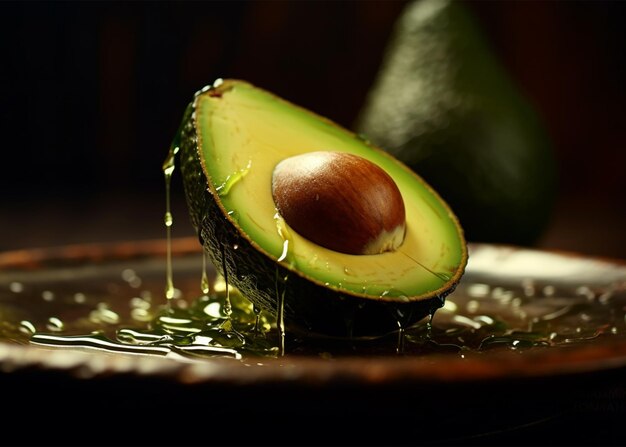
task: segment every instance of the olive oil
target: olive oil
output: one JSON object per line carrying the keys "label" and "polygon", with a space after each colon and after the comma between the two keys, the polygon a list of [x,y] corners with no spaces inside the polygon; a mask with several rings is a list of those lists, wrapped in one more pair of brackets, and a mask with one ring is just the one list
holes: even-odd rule
{"label": "olive oil", "polygon": [[[236,271],[236,266],[229,271],[225,255],[219,270],[208,264],[205,252],[176,258],[172,263],[171,226],[166,226],[167,260],[146,258],[129,261],[111,261],[97,268],[85,264],[40,271],[0,272],[0,339],[22,344],[28,343],[49,348],[93,350],[125,355],[161,356],[187,362],[205,361],[214,358],[247,359],[253,357],[310,356],[327,359],[349,356],[413,356],[448,355],[466,357],[505,350],[522,353],[533,349],[549,349],[593,343],[607,339],[626,340],[626,277],[604,285],[579,284],[574,281],[556,283],[526,278],[516,281],[497,281],[497,276],[486,279],[473,271],[471,262],[463,279],[441,306],[417,324],[409,325],[410,317],[396,309],[394,315],[398,325],[397,332],[373,339],[352,338],[349,331],[344,339],[319,339],[300,333],[290,333],[283,320],[285,302],[281,299],[273,315],[251,304],[229,281],[229,274]],[[288,278],[276,270],[274,294],[282,298]],[[172,281],[174,269],[178,274],[176,288]],[[163,294],[163,280],[168,284]]]}
{"label": "olive oil", "polygon": [[[454,292],[423,320],[411,326],[412,316],[397,308],[390,308],[398,326],[395,332],[377,338],[360,339],[351,337],[351,315],[346,315],[347,337],[340,339],[322,339],[299,333],[290,333],[284,322],[286,284],[291,279],[275,269],[275,290],[278,306],[273,315],[254,305],[229,283],[229,275],[237,274],[237,266],[229,266],[224,246],[221,252],[221,266],[209,266],[206,252],[172,261],[172,217],[169,190],[179,148],[175,140],[163,165],[166,195],[166,263],[145,258],[132,261],[113,261],[98,268],[91,266],[58,267],[58,271],[0,272],[0,339],[52,348],[91,350],[127,355],[161,356],[187,362],[204,361],[217,357],[239,360],[255,357],[310,356],[328,359],[345,356],[423,356],[447,354],[464,357],[502,350],[522,352],[532,349],[548,349],[589,343],[606,338],[626,339],[626,278],[604,285],[557,283],[525,278],[516,282],[488,280],[473,272],[470,262],[466,273]],[[293,264],[292,239],[282,219],[277,215],[275,224],[285,244],[279,261]],[[247,171],[243,170],[232,178],[233,183],[240,180]],[[180,282],[175,288],[173,279],[176,268]],[[432,272],[444,281],[447,277],[445,272]]]}
{"label": "olive oil", "polygon": [[[78,266],[58,272],[11,274],[11,279],[0,273],[0,339],[22,344],[28,343],[49,348],[94,350],[126,355],[164,356],[182,361],[203,361],[217,357],[243,360],[257,357],[306,356],[333,358],[348,356],[415,356],[448,355],[466,357],[501,351],[514,351],[522,354],[528,350],[561,348],[612,340],[626,340],[626,281],[601,286],[569,284],[551,284],[540,281],[527,282],[500,284],[478,277],[469,269],[466,277],[446,300],[445,305],[416,325],[404,327],[402,315],[396,315],[399,331],[374,339],[320,339],[292,332],[266,311],[256,308],[232,286],[227,287],[225,278],[209,265],[206,272],[210,290],[206,295],[198,286],[202,254],[175,259],[173,266],[177,274],[178,298],[170,299],[163,296],[163,261],[135,260],[133,265],[120,261],[99,270]],[[277,294],[281,292],[285,279],[277,276]],[[227,296],[231,303],[230,313],[225,310]]]}
{"label": "olive oil", "polygon": [[173,143],[166,159],[163,164],[163,170],[165,181],[166,211],[165,210],[164,221],[166,229],[167,256],[166,265],[166,283],[165,294],[168,299],[174,298],[175,289],[174,291],[172,274],[171,243],[171,228],[173,224],[173,217],[171,211],[171,201],[170,194],[171,180],[175,167],[175,158],[180,148],[177,144]]}

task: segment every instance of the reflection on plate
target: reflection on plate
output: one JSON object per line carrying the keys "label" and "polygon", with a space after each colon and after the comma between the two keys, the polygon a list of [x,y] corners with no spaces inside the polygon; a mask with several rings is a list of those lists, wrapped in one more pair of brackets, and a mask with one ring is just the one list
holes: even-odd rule
{"label": "reflection on plate", "polygon": [[[105,391],[120,400],[122,389],[141,400],[161,390],[168,399],[154,404],[195,406],[202,395],[208,409],[217,408],[219,414],[242,407],[245,389],[257,414],[247,423],[261,431],[274,422],[266,412],[295,409],[302,415],[277,417],[276,424],[303,424],[319,410],[331,418],[343,414],[332,399],[342,399],[343,409],[353,415],[384,410],[377,420],[399,424],[416,416],[432,430],[419,432],[422,440],[454,440],[499,433],[553,419],[574,403],[598,394],[595,385],[615,386],[607,377],[626,372],[626,266],[623,262],[503,246],[472,244],[466,274],[458,287],[431,321],[423,321],[400,337],[396,333],[377,341],[336,342],[303,340],[297,335],[289,334],[284,356],[273,350],[237,359],[217,352],[172,351],[163,346],[118,351],[94,341],[93,330],[114,339],[120,328],[144,328],[165,304],[165,241],[106,244],[0,253],[0,364],[3,380],[23,382],[38,387],[52,377],[76,389],[78,383],[99,384],[90,400],[102,398]],[[186,309],[201,297],[202,258],[196,239],[178,239],[173,244],[174,284]],[[43,340],[62,340],[67,336],[85,336],[92,342],[55,347],[33,345],[33,332]],[[138,419],[147,418],[143,402],[128,410]],[[384,429],[360,427],[360,434],[383,435]],[[269,329],[264,335],[269,346],[275,343],[276,332]],[[484,412],[477,422],[471,408]],[[115,393],[108,388],[111,380],[119,385]],[[454,428],[444,429],[449,420],[454,420]],[[319,431],[310,440],[324,439]]]}
{"label": "reflection on plate", "polygon": [[[67,247],[55,250],[5,253],[0,258],[0,310],[2,317],[2,355],[8,362],[17,351],[20,359],[45,363],[50,359],[56,366],[80,364],[81,374],[86,374],[101,353],[138,354],[131,357],[107,355],[107,369],[127,368],[184,376],[186,381],[219,380],[298,380],[333,380],[337,372],[356,381],[393,380],[399,376],[429,381],[482,379],[488,377],[552,374],[602,368],[608,360],[613,365],[626,360],[626,324],[624,320],[626,301],[626,265],[578,256],[501,246],[475,244],[470,246],[470,258],[465,275],[459,286],[433,318],[407,331],[399,346],[398,334],[374,341],[303,340],[298,334],[289,338],[284,357],[271,350],[261,356],[243,356],[240,362],[211,362],[217,358],[233,356],[218,351],[182,356],[165,348],[166,344],[132,339],[125,351],[94,337],[90,343],[78,343],[95,332],[119,339],[119,329],[124,327],[126,337],[144,328],[168,303],[164,296],[165,276],[164,241],[112,245]],[[179,297],[173,302],[186,310],[201,298],[202,259],[196,240],[183,239],[174,241],[174,283]],[[46,340],[59,347],[74,348],[61,352],[33,348],[32,344],[45,345]],[[265,344],[277,346],[276,330],[263,333]],[[211,312],[208,300],[202,304],[209,314],[220,314],[219,305]],[[215,287],[215,271],[209,266],[212,294]],[[231,293],[230,300],[247,301]],[[79,350],[90,350],[90,355],[75,354]],[[363,366],[376,363],[375,371]],[[94,374],[103,368],[100,360]]]}

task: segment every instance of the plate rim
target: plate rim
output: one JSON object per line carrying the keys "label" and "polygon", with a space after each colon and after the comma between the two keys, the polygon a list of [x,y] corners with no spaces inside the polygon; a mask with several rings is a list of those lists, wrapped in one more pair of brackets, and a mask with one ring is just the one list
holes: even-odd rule
{"label": "plate rim", "polygon": [[[63,371],[78,378],[94,378],[119,374],[162,377],[185,384],[214,383],[225,385],[265,385],[275,383],[298,385],[326,385],[342,383],[373,386],[387,385],[398,382],[435,386],[453,383],[476,383],[481,381],[518,380],[584,375],[588,373],[626,369],[626,341],[610,341],[601,345],[589,345],[559,350],[560,362],[546,348],[524,352],[524,358],[515,352],[499,352],[485,356],[473,355],[467,357],[444,355],[384,357],[380,356],[335,358],[331,361],[319,358],[291,356],[277,358],[209,359],[188,363],[160,357],[129,356],[41,347],[4,341],[0,341],[0,373],[13,373],[31,369]],[[34,270],[51,261],[60,261],[75,265],[88,260],[94,262],[130,259],[140,256],[167,256],[166,239],[148,239],[150,240],[76,244],[54,247],[26,249],[0,252],[0,270],[15,268]],[[469,253],[481,247],[493,247],[505,250],[528,250],[533,252],[554,254],[564,257],[600,261],[617,267],[626,267],[626,261],[562,250],[548,250],[503,244],[468,243]],[[196,237],[172,238],[172,257],[201,254],[201,247]],[[523,366],[531,360],[536,364],[533,370]]]}

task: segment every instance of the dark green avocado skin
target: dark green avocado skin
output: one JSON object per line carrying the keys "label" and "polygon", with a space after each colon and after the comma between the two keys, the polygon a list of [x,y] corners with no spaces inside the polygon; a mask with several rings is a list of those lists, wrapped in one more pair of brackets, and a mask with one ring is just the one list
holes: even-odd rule
{"label": "dark green avocado skin", "polygon": [[411,326],[433,313],[444,304],[445,297],[455,289],[455,283],[443,294],[425,299],[403,302],[389,302],[364,298],[328,288],[303,278],[296,272],[292,272],[261,251],[241,233],[209,190],[209,183],[203,170],[198,148],[192,103],[187,110],[174,144],[179,143],[180,169],[191,221],[210,260],[219,272],[225,269],[229,284],[234,286],[253,303],[273,315],[277,315],[280,298],[284,293],[284,321],[286,327],[296,332],[329,337],[376,337],[398,330],[400,321],[403,327]]}
{"label": "dark green avocado skin", "polygon": [[555,198],[557,175],[552,143],[535,110],[500,65],[473,16],[463,2],[448,0],[418,0],[408,4],[396,24],[377,78],[371,89],[355,124],[356,130],[406,164],[433,186],[455,211],[468,241],[528,245],[535,244],[549,222]]}

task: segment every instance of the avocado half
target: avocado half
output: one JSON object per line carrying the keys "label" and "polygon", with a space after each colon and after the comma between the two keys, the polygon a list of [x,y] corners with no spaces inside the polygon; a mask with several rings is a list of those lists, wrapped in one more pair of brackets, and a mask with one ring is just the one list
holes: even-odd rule
{"label": "avocado half", "polygon": [[[180,147],[180,164],[186,198],[192,223],[196,229],[201,243],[218,272],[225,271],[229,283],[256,305],[276,316],[282,302],[285,327],[295,331],[335,337],[365,337],[378,336],[413,325],[442,306],[446,295],[453,291],[463,274],[467,260],[467,249],[462,229],[456,217],[439,195],[411,170],[390,155],[330,121],[244,81],[218,79],[214,84],[199,91],[187,109],[174,144]],[[394,251],[369,255],[346,254],[317,245],[300,235],[287,225],[278,212],[272,196],[272,177],[275,166],[287,158],[314,151],[346,152],[365,158],[387,172],[395,182],[403,197],[406,214],[406,233],[402,245]]]}

